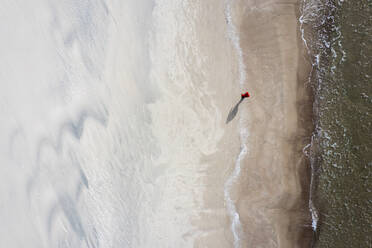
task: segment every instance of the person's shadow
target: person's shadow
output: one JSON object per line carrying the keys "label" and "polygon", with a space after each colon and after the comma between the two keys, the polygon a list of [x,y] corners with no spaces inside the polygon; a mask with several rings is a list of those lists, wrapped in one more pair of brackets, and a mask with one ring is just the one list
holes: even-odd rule
{"label": "person's shadow", "polygon": [[240,104],[244,99],[242,98],[230,111],[226,120],[226,124],[227,124],[234,119],[238,111],[239,106]]}

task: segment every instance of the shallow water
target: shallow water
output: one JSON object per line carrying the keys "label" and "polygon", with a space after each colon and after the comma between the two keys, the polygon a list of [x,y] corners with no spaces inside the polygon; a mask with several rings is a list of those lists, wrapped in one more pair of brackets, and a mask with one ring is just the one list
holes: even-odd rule
{"label": "shallow water", "polygon": [[301,18],[305,32],[305,38],[313,64],[313,69],[310,79],[315,94],[314,113],[314,120],[316,125],[311,148],[311,157],[313,170],[312,201],[315,207],[313,216],[316,233],[313,247],[372,247],[372,206],[371,202],[372,196],[372,134],[371,130],[372,120],[372,65],[371,61],[372,55],[371,45],[372,33],[372,1],[304,1],[303,8],[303,14]]}

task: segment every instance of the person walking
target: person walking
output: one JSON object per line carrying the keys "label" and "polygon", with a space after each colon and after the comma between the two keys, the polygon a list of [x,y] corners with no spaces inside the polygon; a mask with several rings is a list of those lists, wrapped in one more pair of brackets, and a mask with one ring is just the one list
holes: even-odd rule
{"label": "person walking", "polygon": [[242,101],[245,97],[246,98],[250,97],[250,95],[247,91],[246,93],[242,93],[241,95],[241,99]]}

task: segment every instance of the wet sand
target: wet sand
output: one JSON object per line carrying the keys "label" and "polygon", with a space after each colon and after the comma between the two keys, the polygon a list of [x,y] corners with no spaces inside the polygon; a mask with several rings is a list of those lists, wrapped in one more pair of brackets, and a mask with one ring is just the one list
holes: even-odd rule
{"label": "wet sand", "polygon": [[309,166],[301,149],[309,143],[312,128],[311,115],[311,102],[309,89],[304,87],[307,79],[309,65],[305,62],[298,26],[299,7],[297,1],[278,1],[248,1],[241,12],[241,44],[244,54],[244,59],[247,70],[247,80],[246,85],[252,94],[249,105],[246,105],[248,116],[246,122],[250,134],[248,142],[249,151],[238,187],[239,195],[237,203],[244,229],[246,247],[309,247],[309,239],[311,234],[310,221],[307,205],[308,198]]}
{"label": "wet sand", "polygon": [[[250,1],[236,1],[232,7],[234,22],[240,33],[240,45],[242,47],[247,79],[243,87],[251,93],[251,97],[240,104],[237,116],[227,125],[222,118],[220,125],[225,125],[225,132],[219,144],[219,152],[204,158],[209,165],[205,178],[207,188],[204,198],[204,210],[194,222],[205,232],[196,240],[195,247],[233,247],[234,238],[231,232],[231,221],[226,211],[226,204],[223,198],[223,184],[231,174],[240,149],[239,129],[246,126],[249,133],[247,142],[248,152],[244,160],[239,180],[232,186],[231,197],[235,204],[242,224],[241,247],[310,247],[312,235],[310,214],[308,208],[308,192],[310,176],[310,167],[302,149],[309,143],[312,129],[312,102],[310,89],[306,85],[310,67],[307,61],[298,26],[299,8],[298,1],[282,1],[278,0]],[[237,75],[233,85],[222,84],[216,88],[223,96],[217,104],[222,112],[226,114],[237,103],[240,90]]]}

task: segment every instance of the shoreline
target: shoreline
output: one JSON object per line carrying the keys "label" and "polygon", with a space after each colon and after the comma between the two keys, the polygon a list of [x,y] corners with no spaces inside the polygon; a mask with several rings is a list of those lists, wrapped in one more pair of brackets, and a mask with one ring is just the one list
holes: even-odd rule
{"label": "shoreline", "polygon": [[[247,82],[245,86],[252,91],[251,103],[246,108],[249,117],[245,121],[251,134],[248,144],[251,148],[249,154],[245,160],[240,179],[235,190],[239,194],[236,204],[243,226],[243,231],[246,235],[243,244],[249,246],[256,245],[265,245],[265,247],[310,247],[312,239],[311,219],[308,205],[309,199],[310,176],[311,172],[309,160],[303,152],[303,148],[311,142],[311,135],[313,130],[312,113],[312,96],[310,87],[306,87],[306,82],[311,68],[301,36],[298,20],[300,16],[299,1],[282,3],[278,1],[270,6],[264,2],[258,3],[246,3],[245,7],[240,4],[236,6],[242,8],[239,29],[241,37],[241,45],[247,70]],[[255,230],[246,230],[253,224]]]}
{"label": "shoreline", "polygon": [[300,247],[312,247],[314,235],[312,227],[312,218],[310,209],[311,189],[310,191],[312,172],[311,163],[309,155],[305,149],[311,145],[311,138],[314,130],[313,113],[313,109],[314,97],[312,88],[308,81],[311,73],[312,67],[309,55],[301,36],[300,24],[299,20],[301,15],[300,5],[303,3],[298,0],[297,7],[297,40],[299,48],[298,61],[299,59],[298,70],[298,80],[297,82],[299,91],[297,95],[297,111],[300,122],[299,125],[299,129],[303,129],[303,132],[299,136],[300,140],[297,146],[297,153],[301,156],[302,160],[299,170],[299,178],[302,179],[301,184],[301,188],[302,192],[299,201],[300,206],[304,209],[304,217],[303,221],[308,225],[303,228],[298,237],[298,243]]}
{"label": "shoreline", "polygon": [[299,92],[297,95],[297,112],[300,120],[299,127],[303,132],[300,136],[303,142],[299,142],[297,152],[302,158],[302,162],[299,171],[300,177],[298,178],[303,179],[301,186],[302,193],[299,202],[304,210],[304,221],[308,225],[303,228],[298,237],[298,243],[300,247],[312,247],[314,240],[314,234],[312,224],[313,222],[310,209],[311,191],[312,169],[309,154],[306,150],[311,146],[311,138],[315,128],[314,123],[313,105],[314,101],[313,89],[309,83],[309,79],[311,75],[312,66],[310,57],[306,47],[302,39],[301,24],[299,21],[302,14],[301,9],[302,1],[299,0],[297,4],[297,10],[296,14],[297,24],[297,41],[299,49],[298,60],[298,81],[297,81]]}
{"label": "shoreline", "polygon": [[[210,92],[215,96],[213,105],[222,115],[216,119],[216,126],[221,127],[221,137],[216,140],[216,151],[210,154],[202,154],[199,162],[203,168],[198,171],[201,194],[201,200],[197,205],[199,209],[192,214],[191,223],[197,232],[190,232],[186,237],[193,237],[193,247],[310,247],[312,240],[311,218],[309,208],[310,167],[309,160],[303,152],[303,148],[310,142],[313,127],[312,120],[312,96],[309,87],[305,87],[311,67],[301,38],[298,19],[300,15],[299,1],[282,3],[278,1],[274,4],[268,1],[260,2],[238,0],[231,5],[231,20],[226,20],[226,6],[221,3],[217,5],[211,2],[205,2],[198,8],[195,31],[198,35],[198,44],[205,60],[204,77],[208,79]],[[240,86],[241,70],[238,59],[239,51],[228,35],[228,21],[232,22],[239,36],[246,73],[244,84]],[[239,105],[239,110],[235,118],[226,125],[225,120],[231,108],[235,105],[242,90],[251,92],[251,97]],[[240,165],[240,174],[234,178],[232,185],[228,183],[237,166],[236,162],[244,144],[248,152]],[[239,217],[238,226],[232,226],[232,212],[228,210],[226,199],[232,202]],[[242,129],[248,129],[248,140],[241,136]],[[220,14],[219,18],[215,18],[216,11]]]}

